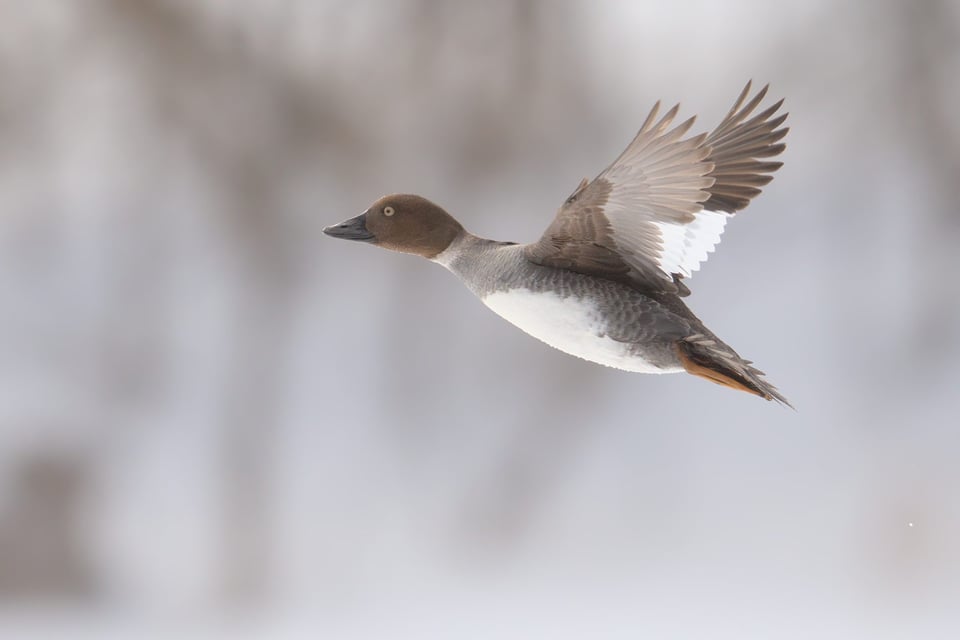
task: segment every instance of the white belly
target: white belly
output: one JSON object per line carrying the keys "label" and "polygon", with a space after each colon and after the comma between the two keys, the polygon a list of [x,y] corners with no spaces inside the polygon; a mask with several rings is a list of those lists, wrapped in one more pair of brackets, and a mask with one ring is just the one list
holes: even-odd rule
{"label": "white belly", "polygon": [[492,293],[482,298],[483,302],[496,313],[528,334],[563,352],[600,364],[632,372],[649,373],[669,373],[682,371],[680,367],[661,368],[653,365],[638,355],[630,353],[628,344],[614,340],[605,335],[605,325],[595,305],[586,300],[572,297],[562,298],[558,294],[547,292],[533,292],[524,288]]}

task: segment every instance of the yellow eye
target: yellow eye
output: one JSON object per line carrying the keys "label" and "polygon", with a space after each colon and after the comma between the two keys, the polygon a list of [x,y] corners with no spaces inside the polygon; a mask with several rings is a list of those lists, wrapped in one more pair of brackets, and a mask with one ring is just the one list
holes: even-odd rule
{"label": "yellow eye", "polygon": [[390,206],[386,206],[383,210],[383,214],[388,217],[393,215],[395,212],[394,208]]}

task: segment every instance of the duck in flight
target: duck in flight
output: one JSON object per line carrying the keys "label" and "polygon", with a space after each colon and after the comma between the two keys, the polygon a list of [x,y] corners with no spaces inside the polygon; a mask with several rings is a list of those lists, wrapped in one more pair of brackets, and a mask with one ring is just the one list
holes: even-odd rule
{"label": "duck in flight", "polygon": [[747,84],[726,116],[712,132],[688,136],[694,117],[673,126],[679,104],[660,116],[657,102],[634,139],[613,163],[591,181],[585,179],[563,204],[539,241],[528,244],[494,241],[472,235],[444,209],[421,196],[401,194],[382,196],[361,215],[324,229],[325,234],[424,257],[445,266],[494,312],[534,337],[559,350],[593,362],[631,372],[654,373],[688,372],[724,386],[790,405],[761,372],[712,333],[688,308],[682,299],[690,293],[685,283],[719,242],[727,220],[757,196],[783,163],[770,160],[783,152],[786,114],[777,115],[783,100],[757,112],[768,90],[766,86],[751,97],[751,82]]}

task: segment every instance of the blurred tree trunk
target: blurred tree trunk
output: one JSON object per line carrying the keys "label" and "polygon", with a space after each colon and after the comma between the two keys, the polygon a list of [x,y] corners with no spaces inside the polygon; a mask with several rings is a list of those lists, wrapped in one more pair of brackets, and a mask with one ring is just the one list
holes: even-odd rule
{"label": "blurred tree trunk", "polygon": [[960,324],[960,281],[956,276],[958,265],[956,252],[947,248],[957,246],[960,241],[960,210],[956,203],[956,185],[960,172],[960,133],[955,110],[947,110],[958,79],[957,61],[960,57],[960,28],[956,8],[945,0],[929,0],[919,3],[893,2],[891,24],[896,27],[895,71],[889,78],[888,95],[893,96],[897,109],[896,120],[904,124],[902,139],[927,179],[922,184],[929,189],[929,211],[905,211],[901,213],[917,220],[918,224],[910,248],[916,258],[915,280],[917,305],[913,309],[913,335],[903,342],[901,357],[905,370],[915,365],[917,354],[931,365],[941,368],[954,362],[955,355],[943,349],[943,341],[930,337],[954,334]]}
{"label": "blurred tree trunk", "polygon": [[96,583],[82,545],[82,502],[87,496],[93,460],[78,453],[62,454],[41,452],[24,458],[12,469],[10,486],[0,514],[0,600],[45,602],[52,600],[75,601],[95,596]]}

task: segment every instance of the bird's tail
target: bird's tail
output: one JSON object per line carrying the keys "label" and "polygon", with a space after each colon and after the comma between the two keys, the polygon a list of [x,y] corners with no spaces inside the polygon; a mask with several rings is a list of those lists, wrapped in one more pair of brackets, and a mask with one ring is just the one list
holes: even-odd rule
{"label": "bird's tail", "polygon": [[718,384],[750,393],[770,400],[774,400],[792,408],[789,402],[774,386],[763,379],[764,373],[753,367],[751,362],[742,358],[728,346],[713,336],[698,333],[687,337],[675,343],[680,362],[687,372],[704,378]]}

